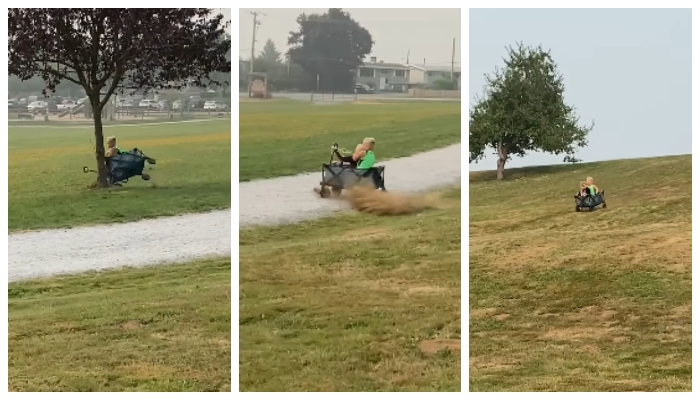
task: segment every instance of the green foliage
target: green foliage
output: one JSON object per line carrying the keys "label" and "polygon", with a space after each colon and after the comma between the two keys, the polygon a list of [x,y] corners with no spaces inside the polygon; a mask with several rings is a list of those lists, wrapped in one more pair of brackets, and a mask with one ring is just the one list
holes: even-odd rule
{"label": "green foliage", "polygon": [[452,81],[448,79],[439,79],[432,83],[431,87],[434,89],[439,90],[454,90],[458,89],[457,81]]}
{"label": "green foliage", "polygon": [[267,61],[273,63],[279,63],[281,54],[277,49],[274,43],[271,39],[267,39],[266,43],[260,56],[260,61]]}
{"label": "green foliage", "polygon": [[529,151],[539,151],[556,154],[566,154],[565,161],[581,161],[573,156],[576,149],[587,145],[587,135],[594,126],[580,126],[574,108],[566,104],[563,97],[564,87],[563,78],[558,71],[549,51],[544,51],[540,45],[536,48],[527,47],[520,43],[516,48],[508,47],[508,57],[504,60],[506,65],[486,77],[487,83],[483,96],[477,98],[477,103],[470,109],[470,162],[475,162],[483,158],[486,148],[493,148],[498,156],[498,176],[502,179],[505,163],[513,156],[524,157]]}
{"label": "green foliage", "polygon": [[287,42],[290,46],[289,55],[292,62],[300,65],[308,76],[315,77],[306,81],[310,88],[315,88],[316,83],[315,76],[320,76],[321,90],[340,91],[352,91],[354,81],[351,71],[363,64],[363,60],[371,51],[374,43],[371,34],[348,14],[341,9],[331,9],[325,14],[301,14],[297,19],[299,30],[290,34]]}

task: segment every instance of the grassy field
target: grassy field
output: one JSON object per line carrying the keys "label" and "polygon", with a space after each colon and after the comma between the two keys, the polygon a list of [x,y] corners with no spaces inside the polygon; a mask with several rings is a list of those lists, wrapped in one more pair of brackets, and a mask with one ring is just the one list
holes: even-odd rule
{"label": "grassy field", "polygon": [[374,137],[377,141],[376,153],[379,160],[410,155],[427,150],[446,146],[460,141],[461,106],[459,102],[400,102],[373,104],[368,103],[319,105],[298,101],[282,101],[278,102],[241,102],[240,107],[240,166],[239,181],[267,178],[320,170],[321,164],[329,160],[331,147],[334,143],[351,150],[365,137]]}
{"label": "grassy field", "polygon": [[416,215],[397,217],[375,217],[357,213],[339,214],[333,218],[287,226],[258,228],[240,231],[239,348],[240,391],[459,391],[461,338],[460,283],[460,189],[446,191],[443,207]]}
{"label": "grassy field", "polygon": [[230,295],[230,259],[213,259],[194,263],[137,269],[116,270],[9,284],[8,378],[10,391],[231,391]]}
{"label": "grassy field", "polygon": [[105,136],[116,136],[120,147],[127,149],[137,147],[157,160],[157,165],[146,167],[153,178],[149,183],[137,177],[130,180],[124,187],[112,190],[89,190],[87,186],[95,180],[95,174],[83,174],[83,165],[95,169],[93,131],[87,126],[74,127],[56,124],[50,127],[9,127],[8,225],[10,231],[63,227],[131,220],[230,207],[231,163],[231,132],[229,119],[189,123],[113,126],[105,128]]}
{"label": "grassy field", "polygon": [[[692,324],[691,281],[692,251],[691,156],[672,157],[615,161],[563,167],[530,168],[506,171],[508,180],[496,183],[494,172],[470,174],[470,254],[469,277],[470,315],[470,391],[691,391],[691,338]],[[576,213],[573,195],[578,189],[578,183],[588,176],[594,177],[597,185],[606,192],[607,210]]]}

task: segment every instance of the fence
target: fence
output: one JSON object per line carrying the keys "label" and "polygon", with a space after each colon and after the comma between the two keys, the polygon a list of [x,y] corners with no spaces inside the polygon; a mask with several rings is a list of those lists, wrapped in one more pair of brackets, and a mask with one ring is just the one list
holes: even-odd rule
{"label": "fence", "polygon": [[461,90],[442,90],[426,89],[422,89],[410,88],[408,92],[409,97],[426,98],[448,98],[461,99]]}

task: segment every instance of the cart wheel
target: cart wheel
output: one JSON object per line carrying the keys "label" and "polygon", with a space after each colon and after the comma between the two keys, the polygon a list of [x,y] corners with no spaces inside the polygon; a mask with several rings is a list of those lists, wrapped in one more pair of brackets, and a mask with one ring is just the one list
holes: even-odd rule
{"label": "cart wheel", "polygon": [[324,186],[320,189],[319,193],[322,198],[326,198],[330,197],[330,190],[325,186]]}
{"label": "cart wheel", "polygon": [[607,208],[607,207],[606,203],[603,203],[602,207],[603,209]]}
{"label": "cart wheel", "polygon": [[592,212],[594,209],[594,207],[589,207],[589,212]]}
{"label": "cart wheel", "polygon": [[342,188],[338,188],[334,187],[331,189],[333,194],[334,195],[337,197],[340,196],[342,192]]}
{"label": "cart wheel", "polygon": [[577,206],[576,205],[575,210],[576,212],[580,212],[580,208]]}
{"label": "cart wheel", "polygon": [[146,173],[142,174],[142,176],[141,176],[143,180],[147,181],[150,180],[150,175],[148,174],[144,174]]}

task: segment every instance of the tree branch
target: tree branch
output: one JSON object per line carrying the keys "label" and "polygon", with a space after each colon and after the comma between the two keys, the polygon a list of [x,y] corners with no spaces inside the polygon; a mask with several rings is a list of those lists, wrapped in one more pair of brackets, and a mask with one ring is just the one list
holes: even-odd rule
{"label": "tree branch", "polygon": [[109,88],[103,100],[100,101],[99,105],[99,109],[102,110],[109,100],[112,95],[119,85],[124,73],[118,66]]}

